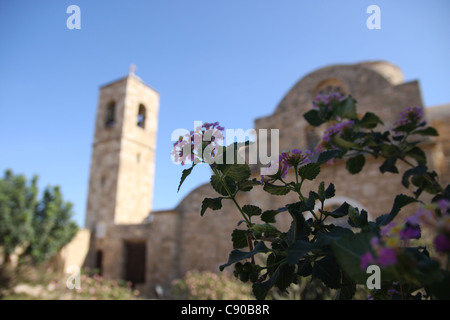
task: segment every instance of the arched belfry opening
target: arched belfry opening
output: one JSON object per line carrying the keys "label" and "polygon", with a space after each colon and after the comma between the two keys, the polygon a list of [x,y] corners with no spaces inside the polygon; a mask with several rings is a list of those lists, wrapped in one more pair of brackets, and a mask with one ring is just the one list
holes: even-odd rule
{"label": "arched belfry opening", "polygon": [[110,101],[112,102],[109,102],[106,109],[105,118],[105,128],[109,128],[114,126],[116,121],[115,116],[116,110],[116,105],[114,101]]}
{"label": "arched belfry opening", "polygon": [[145,129],[146,113],[146,107],[142,104],[139,105],[139,106],[137,118],[137,126],[142,128]]}

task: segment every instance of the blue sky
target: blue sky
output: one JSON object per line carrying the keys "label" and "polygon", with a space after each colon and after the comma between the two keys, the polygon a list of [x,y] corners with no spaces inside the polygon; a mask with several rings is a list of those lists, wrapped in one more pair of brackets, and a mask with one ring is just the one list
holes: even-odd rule
{"label": "blue sky", "polygon": [[[153,209],[172,209],[188,192],[209,178],[208,168],[202,166],[188,179],[180,192],[176,192],[183,167],[172,164],[170,157],[172,131],[177,128],[191,129],[194,120],[218,121],[227,128],[252,128],[254,118],[271,114],[284,95],[301,77],[318,68],[335,63],[352,63],[368,60],[389,60],[403,69],[406,80],[419,79],[425,105],[430,106],[450,102],[450,0],[417,1],[343,0],[338,1],[262,0],[193,0],[63,1],[43,1],[1,0],[0,6],[0,171],[10,168],[28,176],[39,174],[41,190],[48,185],[60,185],[65,199],[75,203],[75,220],[83,226],[87,197],[90,161],[99,86],[127,75],[130,63],[137,64],[136,74],[161,94]],[[381,10],[381,30],[366,29],[367,6],[377,4]],[[68,30],[66,8],[73,3],[81,8],[81,30]]]}

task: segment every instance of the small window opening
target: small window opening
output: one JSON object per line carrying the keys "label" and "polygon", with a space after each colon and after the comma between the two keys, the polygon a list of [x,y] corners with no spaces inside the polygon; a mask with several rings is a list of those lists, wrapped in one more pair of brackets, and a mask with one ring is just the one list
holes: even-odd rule
{"label": "small window opening", "polygon": [[113,127],[115,124],[115,104],[114,102],[110,102],[107,107],[105,118],[105,127],[108,128]]}
{"label": "small window opening", "polygon": [[137,120],[137,126],[142,128],[145,129],[146,113],[146,109],[144,105],[140,104],[139,106]]}

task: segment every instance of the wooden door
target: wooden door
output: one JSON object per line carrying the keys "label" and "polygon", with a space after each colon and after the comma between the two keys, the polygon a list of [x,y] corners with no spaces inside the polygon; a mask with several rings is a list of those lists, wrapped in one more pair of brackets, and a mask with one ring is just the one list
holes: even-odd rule
{"label": "wooden door", "polygon": [[125,242],[125,251],[126,255],[125,268],[125,280],[132,282],[133,286],[136,284],[145,283],[146,255],[146,243],[142,241],[137,242]]}

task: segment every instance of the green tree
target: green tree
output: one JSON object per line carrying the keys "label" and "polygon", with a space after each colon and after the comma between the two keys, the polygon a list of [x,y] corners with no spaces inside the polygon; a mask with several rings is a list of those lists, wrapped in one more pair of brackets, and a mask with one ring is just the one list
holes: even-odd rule
{"label": "green tree", "polygon": [[70,202],[64,202],[59,186],[55,187],[49,187],[45,189],[42,200],[39,203],[34,213],[32,221],[33,234],[30,240],[30,244],[27,249],[26,254],[30,256],[33,262],[40,263],[46,261],[52,257],[64,246],[70,242],[78,230],[76,223],[70,220],[73,206]]}
{"label": "green tree", "polygon": [[24,250],[21,258],[26,258],[34,263],[40,263],[46,261],[52,257],[65,245],[71,240],[78,230],[78,226],[71,219],[73,205],[69,202],[65,202],[58,186],[46,188],[40,200],[38,198],[37,175],[28,184],[26,177],[22,175],[14,175],[11,170],[7,170],[3,179],[0,179],[0,244],[3,248],[5,262],[8,263],[10,256],[16,248],[20,247]]}
{"label": "green tree", "polygon": [[21,175],[13,175],[12,170],[7,170],[4,175],[4,179],[0,179],[0,245],[3,249],[3,262],[8,263],[11,255],[15,249],[21,246],[26,246],[31,238],[33,233],[32,222],[33,215],[37,204],[37,176],[33,177],[32,182],[28,185],[25,176]]}

